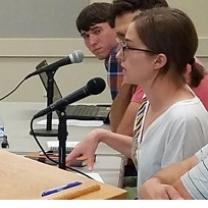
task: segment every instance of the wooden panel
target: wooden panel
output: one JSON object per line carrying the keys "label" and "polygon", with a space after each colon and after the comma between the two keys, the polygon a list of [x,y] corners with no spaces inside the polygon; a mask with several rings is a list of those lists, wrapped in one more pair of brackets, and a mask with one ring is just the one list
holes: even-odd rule
{"label": "wooden panel", "polygon": [[100,183],[94,181],[67,171],[51,166],[20,156],[4,151],[0,151],[0,182],[1,186],[0,199],[40,199],[43,191],[69,183],[70,181],[79,180],[83,184],[74,188],[63,191],[52,195],[47,198],[54,199],[116,199],[125,198],[126,191],[112,186]]}

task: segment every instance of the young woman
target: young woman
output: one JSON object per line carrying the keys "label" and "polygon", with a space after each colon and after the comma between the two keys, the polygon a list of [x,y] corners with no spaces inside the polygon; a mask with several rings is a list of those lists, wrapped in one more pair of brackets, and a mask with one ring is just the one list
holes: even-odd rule
{"label": "young woman", "polygon": [[[184,77],[187,64],[189,64],[194,68],[195,66],[194,57],[198,44],[197,34],[193,24],[189,17],[180,10],[167,8],[154,8],[140,13],[129,26],[121,49],[118,55],[123,69],[125,78],[127,82],[135,85],[139,84],[143,89],[146,95],[147,101],[144,105],[144,115],[142,119],[140,131],[138,138],[138,151],[137,155],[138,163],[138,188],[158,170],[174,162],[179,161],[190,156],[208,142],[208,114],[201,102],[186,83]],[[69,166],[71,161],[81,154],[85,154],[88,158],[88,166],[92,169],[94,158],[94,154],[99,143],[103,142],[107,144],[129,157],[131,156],[132,140],[131,138],[104,130],[94,130],[77,146],[67,158],[67,163]]]}

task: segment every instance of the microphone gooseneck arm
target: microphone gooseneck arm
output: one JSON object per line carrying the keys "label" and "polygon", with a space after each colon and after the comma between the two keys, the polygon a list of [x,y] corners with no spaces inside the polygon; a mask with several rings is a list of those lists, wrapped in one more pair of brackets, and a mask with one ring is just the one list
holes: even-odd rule
{"label": "microphone gooseneck arm", "polygon": [[26,80],[26,78],[24,78],[24,79],[20,81],[16,87],[7,94],[0,98],[0,101],[4,100],[6,98],[15,92]]}
{"label": "microphone gooseneck arm", "polygon": [[42,72],[46,72],[48,69],[52,71],[54,71],[58,69],[58,67],[68,64],[73,63],[78,63],[82,62],[83,58],[84,58],[84,54],[80,51],[74,51],[74,52],[68,55],[68,57],[66,57],[50,65],[47,66],[50,68],[44,68],[44,70],[40,71],[36,71],[29,74],[22,80],[18,83],[16,87],[7,94],[0,98],[0,101],[4,100],[6,98],[15,92],[26,80],[33,76],[38,74]]}
{"label": "microphone gooseneck arm", "polygon": [[31,77],[34,76],[43,72],[55,71],[60,67],[66,65],[75,63],[79,63],[83,61],[84,55],[81,51],[74,51],[74,52],[65,57],[64,57],[61,59],[55,62],[41,68],[40,70],[32,72],[32,73],[29,74],[24,78],[27,79]]}

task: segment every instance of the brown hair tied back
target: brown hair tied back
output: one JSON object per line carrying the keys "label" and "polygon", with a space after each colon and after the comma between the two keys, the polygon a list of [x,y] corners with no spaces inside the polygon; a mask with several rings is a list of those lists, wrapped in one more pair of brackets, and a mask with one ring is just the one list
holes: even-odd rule
{"label": "brown hair tied back", "polygon": [[188,63],[191,65],[193,65],[195,62],[195,58],[194,57],[192,58],[191,59]]}
{"label": "brown hair tied back", "polygon": [[192,60],[188,63],[191,65],[192,69],[190,75],[191,81],[190,86],[193,87],[198,87],[200,83],[204,77],[205,74],[205,70],[204,66],[197,62],[196,63],[196,59],[194,57],[193,60]]}

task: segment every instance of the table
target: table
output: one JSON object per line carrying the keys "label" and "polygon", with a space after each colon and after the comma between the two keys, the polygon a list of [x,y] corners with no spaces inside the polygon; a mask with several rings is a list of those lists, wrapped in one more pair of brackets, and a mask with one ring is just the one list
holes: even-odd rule
{"label": "table", "polygon": [[[0,116],[4,122],[5,130],[8,137],[9,147],[8,151],[15,152],[27,152],[40,151],[40,150],[32,136],[29,134],[30,128],[30,121],[33,115],[47,106],[43,103],[17,102],[0,102]],[[114,150],[103,144],[99,145],[97,153],[98,153],[97,159],[95,164],[94,171],[100,174],[103,179],[105,183],[120,187],[122,186],[124,161],[122,156]],[[92,130],[92,127],[75,127],[67,126],[71,141],[77,140],[79,141],[88,133]],[[40,137],[39,140],[43,147],[46,147],[46,141],[51,140],[57,140],[57,137]],[[34,127],[42,127],[36,123]],[[81,169],[87,171],[86,167]],[[105,125],[101,128],[108,128]]]}
{"label": "table", "polygon": [[[70,172],[63,170],[53,166],[48,165],[5,151],[0,150],[0,170],[2,177],[0,177],[1,189],[0,195],[0,199],[67,199],[121,199],[125,198],[126,192],[125,190],[118,188],[79,176]],[[71,184],[75,182],[80,184],[78,186],[60,190],[59,192],[55,192],[48,195],[42,195],[43,191],[44,192],[50,193],[46,190],[49,190],[63,186],[70,183]]]}

